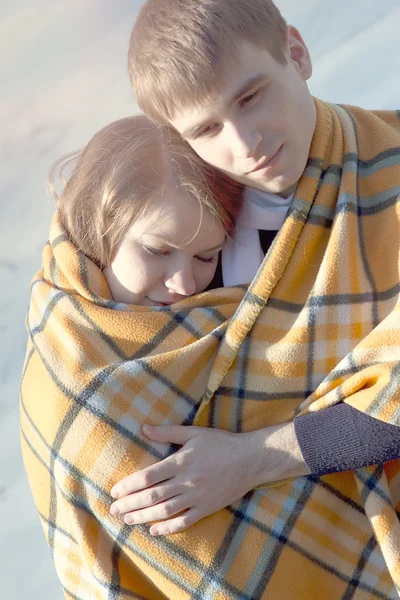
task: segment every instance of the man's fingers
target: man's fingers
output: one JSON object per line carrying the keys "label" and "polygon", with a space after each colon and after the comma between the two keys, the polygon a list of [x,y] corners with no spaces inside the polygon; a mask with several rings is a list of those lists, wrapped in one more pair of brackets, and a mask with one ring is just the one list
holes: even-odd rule
{"label": "man's fingers", "polygon": [[157,521],[162,521],[182,512],[188,508],[188,500],[183,496],[177,496],[157,505],[141,510],[131,512],[125,515],[124,519],[126,524],[133,525],[137,525]]}
{"label": "man's fingers", "polygon": [[169,425],[152,426],[148,425],[143,425],[142,430],[145,435],[154,441],[161,443],[165,443],[169,442],[174,444],[183,445],[192,438],[197,436],[199,428],[191,426]]}
{"label": "man's fingers", "polygon": [[176,472],[176,464],[168,457],[160,462],[128,476],[116,484],[111,491],[111,496],[116,499],[120,498],[126,495],[146,489],[161,482],[165,481],[175,476]]}
{"label": "man's fingers", "polygon": [[152,525],[150,529],[150,534],[154,536],[165,535],[170,535],[181,532],[185,530],[196,523],[206,515],[201,513],[199,509],[195,508],[190,508],[189,510],[174,518]]}
{"label": "man's fingers", "polygon": [[111,515],[125,514],[134,511],[147,508],[180,495],[180,488],[176,485],[160,484],[151,488],[138,492],[126,495],[115,502],[111,505],[110,509]]}

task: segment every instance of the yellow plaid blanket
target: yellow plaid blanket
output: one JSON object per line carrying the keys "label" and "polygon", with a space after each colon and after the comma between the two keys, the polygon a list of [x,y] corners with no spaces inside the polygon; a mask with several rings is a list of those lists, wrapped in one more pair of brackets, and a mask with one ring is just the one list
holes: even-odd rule
{"label": "yellow plaid blanket", "polygon": [[168,537],[150,537],[147,526],[128,527],[109,513],[111,487],[123,477],[167,456],[171,448],[148,441],[139,430],[143,423],[197,424],[244,432],[295,419],[299,415],[344,401],[376,418],[400,425],[400,112],[367,112],[357,108],[334,106],[317,101],[318,121],[307,168],[300,182],[288,216],[251,286],[213,290],[168,308],[130,307],[115,304],[100,270],[73,247],[55,215],[41,270],[34,278],[27,321],[29,339],[21,389],[21,431],[24,462],[43,528],[67,599],[91,600],[98,599],[198,600],[395,599],[400,588],[400,461],[320,478],[308,476],[247,494],[241,501],[205,519],[184,532]]}

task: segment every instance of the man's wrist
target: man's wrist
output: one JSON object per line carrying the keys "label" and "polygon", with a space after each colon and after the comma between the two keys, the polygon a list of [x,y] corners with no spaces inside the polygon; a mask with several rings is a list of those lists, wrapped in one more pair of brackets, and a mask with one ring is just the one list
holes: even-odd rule
{"label": "man's wrist", "polygon": [[304,460],[299,443],[298,443],[293,422],[268,427],[248,434],[248,441],[252,460],[250,477],[252,478],[252,488],[268,483],[282,480],[293,477],[308,475],[310,472]]}

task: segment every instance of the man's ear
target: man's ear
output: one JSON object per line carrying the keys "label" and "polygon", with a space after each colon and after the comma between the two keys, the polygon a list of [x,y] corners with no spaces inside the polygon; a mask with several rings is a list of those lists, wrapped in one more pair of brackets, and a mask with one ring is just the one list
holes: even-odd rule
{"label": "man's ear", "polygon": [[287,41],[288,49],[288,59],[292,61],[293,64],[303,80],[306,81],[312,76],[312,64],[310,55],[307,47],[299,31],[294,26],[288,26],[288,33]]}

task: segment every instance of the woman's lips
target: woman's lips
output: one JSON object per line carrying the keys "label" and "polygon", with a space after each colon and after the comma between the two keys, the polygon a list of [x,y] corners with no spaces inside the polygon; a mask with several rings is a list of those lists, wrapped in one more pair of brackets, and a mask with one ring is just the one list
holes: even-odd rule
{"label": "woman's lips", "polygon": [[173,303],[171,302],[164,302],[156,301],[148,297],[146,298],[155,306],[169,306]]}

